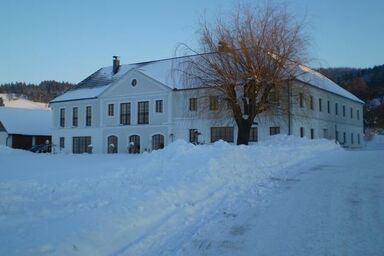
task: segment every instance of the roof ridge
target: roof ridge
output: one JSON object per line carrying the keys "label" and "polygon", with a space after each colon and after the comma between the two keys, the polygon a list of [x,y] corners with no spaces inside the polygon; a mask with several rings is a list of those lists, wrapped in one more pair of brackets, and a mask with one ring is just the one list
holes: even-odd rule
{"label": "roof ridge", "polygon": [[[199,56],[207,54],[211,54],[209,53],[198,53],[194,54],[191,54],[180,56],[171,57],[162,59],[158,59],[145,61],[138,62],[125,64],[121,64],[121,66],[138,65],[144,65],[153,63],[158,62],[171,60],[183,58],[190,57]],[[112,65],[108,65],[110,66],[105,66],[100,69],[102,69],[112,67]]]}

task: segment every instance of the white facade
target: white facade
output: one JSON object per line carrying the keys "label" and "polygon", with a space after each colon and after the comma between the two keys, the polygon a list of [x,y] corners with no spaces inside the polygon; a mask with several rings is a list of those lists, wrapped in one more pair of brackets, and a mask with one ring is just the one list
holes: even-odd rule
{"label": "white facade", "polygon": [[0,145],[7,145],[8,133],[5,131],[0,131]]}
{"label": "white facade", "polygon": [[[106,78],[108,73],[112,72],[110,67],[100,70],[82,82],[85,86],[68,92],[50,102],[53,115],[53,135],[52,139],[57,151],[61,151],[66,153],[91,151],[95,153],[106,153],[111,152],[128,153],[132,145],[140,144],[139,151],[141,152],[164,146],[176,139],[190,140],[191,129],[195,129],[198,134],[198,143],[208,143],[212,141],[214,127],[230,127],[225,131],[232,133],[232,140],[236,140],[237,129],[234,121],[229,113],[209,109],[209,96],[215,95],[215,91],[208,89],[187,89],[167,85],[163,80],[155,78],[144,72],[144,67],[134,63],[130,69],[127,65],[123,66],[117,74],[112,74]],[[297,82],[286,88],[290,92],[279,96],[284,99],[290,95],[289,112],[279,114],[273,113],[263,113],[256,118],[254,126],[257,130],[257,140],[262,140],[270,136],[273,131],[285,134],[302,135],[309,138],[324,138],[336,140],[337,135],[339,142],[348,147],[360,147],[363,142],[363,117],[362,102],[353,96],[348,97],[347,93],[338,94],[303,82]],[[91,111],[90,123],[86,124],[86,110],[89,106]],[[196,109],[190,109],[190,98],[196,98]],[[122,115],[122,109],[129,105],[129,115]],[[132,143],[132,136],[139,137],[140,143]],[[74,108],[77,108],[77,122],[73,120]],[[139,103],[144,110],[147,105],[149,110],[139,113]],[[145,119],[148,123],[140,124],[138,115]],[[95,81],[99,85],[94,87],[86,81]],[[303,106],[300,105],[299,94],[303,94]],[[313,96],[313,109],[311,109],[309,99]],[[338,104],[338,114],[335,113],[335,104]],[[108,80],[104,85],[99,81],[104,79]],[[322,109],[318,108],[321,100]],[[79,137],[89,137],[86,139],[79,139]],[[343,105],[345,109],[345,117],[343,113]],[[330,107],[328,114],[328,100]]]}
{"label": "white facade", "polygon": [[[343,97],[339,95],[322,90],[312,86],[306,86],[305,89],[300,85],[292,89],[292,101],[291,134],[300,136],[302,128],[304,131],[304,136],[308,138],[323,138],[336,140],[345,147],[362,147],[364,134],[363,129],[363,104],[359,102]],[[307,100],[303,100],[303,106],[300,106],[299,97],[301,90]],[[311,107],[310,99],[312,96],[313,102]],[[311,128],[313,132],[311,136]]]}

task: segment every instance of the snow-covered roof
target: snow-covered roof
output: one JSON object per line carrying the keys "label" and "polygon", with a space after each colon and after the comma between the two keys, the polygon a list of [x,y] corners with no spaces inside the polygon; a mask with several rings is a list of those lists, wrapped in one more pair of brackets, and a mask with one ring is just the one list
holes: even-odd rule
{"label": "snow-covered roof", "polygon": [[305,66],[301,65],[299,65],[300,70],[297,76],[297,80],[301,81],[319,88],[333,93],[352,100],[357,102],[364,103],[364,102],[354,95],[348,91],[341,87],[331,80],[318,72],[315,71]]}
{"label": "snow-covered roof", "polygon": [[[175,72],[176,69],[179,69],[185,59],[192,56],[188,56],[184,57],[181,57],[130,64],[120,66],[119,71],[115,74],[113,74],[112,66],[102,68],[97,71],[78,84],[76,87],[57,97],[49,103],[94,98],[98,97],[100,95],[116,81],[132,70],[136,70],[167,86],[171,89],[185,89],[186,87],[181,76],[181,72]],[[361,103],[365,103],[329,79],[321,74],[309,68],[302,65],[299,65],[297,80],[307,83],[313,86]]]}
{"label": "snow-covered roof", "polygon": [[29,109],[16,108],[4,107],[0,107],[0,121],[6,130],[8,134],[34,135],[51,135],[52,124],[51,119],[51,110]]}
{"label": "snow-covered roof", "polygon": [[90,87],[86,88],[82,88],[70,90],[52,100],[51,103],[58,102],[75,100],[84,99],[88,99],[95,98],[101,94],[104,90],[108,88],[110,84],[107,84],[107,85],[95,87],[94,88]]}

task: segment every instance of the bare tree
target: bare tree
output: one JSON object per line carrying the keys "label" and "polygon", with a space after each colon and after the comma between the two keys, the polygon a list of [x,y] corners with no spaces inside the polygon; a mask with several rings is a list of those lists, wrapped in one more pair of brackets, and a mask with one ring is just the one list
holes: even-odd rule
{"label": "bare tree", "polygon": [[187,46],[187,50],[193,53],[183,63],[181,68],[185,82],[200,87],[209,87],[219,92],[227,108],[231,113],[238,127],[237,144],[248,144],[250,131],[256,116],[262,112],[270,110],[276,107],[276,96],[286,89],[288,82],[296,78],[298,70],[297,66],[302,63],[305,55],[306,41],[302,24],[295,21],[285,7],[271,5],[239,7],[232,16],[224,16],[211,25],[205,21],[201,24],[200,39],[200,50],[192,49]]}

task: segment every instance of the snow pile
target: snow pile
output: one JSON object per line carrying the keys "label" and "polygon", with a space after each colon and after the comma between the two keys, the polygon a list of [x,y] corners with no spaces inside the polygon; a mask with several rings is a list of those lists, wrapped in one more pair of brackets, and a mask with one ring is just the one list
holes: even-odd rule
{"label": "snow pile", "polygon": [[379,135],[375,135],[372,139],[367,142],[365,149],[370,150],[384,150],[384,135],[377,134]]}
{"label": "snow pile", "polygon": [[285,178],[287,174],[297,171],[294,166],[326,151],[341,150],[335,143],[325,140],[309,140],[285,136],[274,136],[269,140],[254,146],[234,146],[221,141],[211,145],[195,146],[182,141],[177,141],[164,149],[139,155],[120,154],[116,155],[49,155],[14,152],[14,154],[0,154],[0,242],[0,255],[38,255],[43,254],[66,255],[173,255],[179,251],[180,245],[187,241],[202,227],[211,220],[223,215],[232,216],[238,207],[245,204],[252,205],[262,196],[264,190],[273,185],[273,177]]}
{"label": "snow pile", "polygon": [[[0,154],[28,154],[31,152],[27,151],[18,149],[15,149],[8,147],[4,145],[0,145]],[[1,167],[1,163],[0,165]]]}

